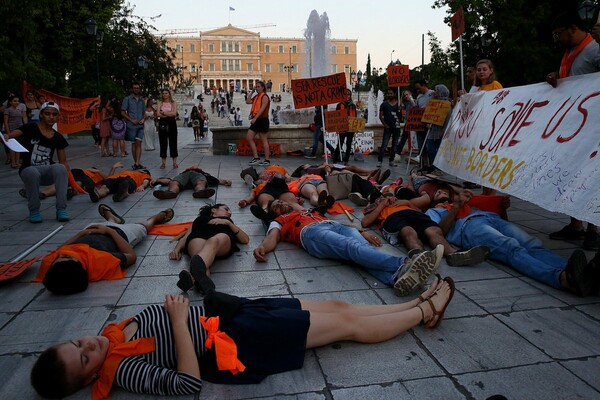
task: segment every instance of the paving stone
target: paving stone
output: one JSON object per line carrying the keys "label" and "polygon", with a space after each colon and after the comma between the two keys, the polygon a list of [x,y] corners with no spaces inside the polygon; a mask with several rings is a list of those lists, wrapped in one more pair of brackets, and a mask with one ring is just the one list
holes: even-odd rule
{"label": "paving stone", "polygon": [[277,261],[282,269],[308,268],[322,266],[338,266],[342,264],[346,264],[348,263],[340,260],[324,259],[314,257],[310,255],[302,249],[296,248],[289,250],[275,250]]}
{"label": "paving stone", "polygon": [[56,295],[44,288],[42,284],[37,284],[40,288],[45,290],[29,304],[25,309],[29,311],[40,310],[52,310],[109,306],[116,303],[129,283],[131,278],[125,278],[119,280],[109,281],[90,282],[86,291],[75,295],[63,296]]}
{"label": "paving stone", "polygon": [[600,382],[598,379],[598,371],[600,371],[600,357],[586,357],[581,359],[561,362],[560,364],[591,386],[600,392]]}
{"label": "paving stone", "polygon": [[444,377],[438,378],[429,378],[414,380],[405,380],[389,384],[362,386],[332,390],[332,394],[335,400],[371,399],[386,400],[409,399],[432,400],[439,400],[442,393],[444,400],[454,400],[465,399],[466,397],[458,391],[451,380]]}
{"label": "paving stone", "polygon": [[243,272],[223,273],[215,272],[211,277],[219,291],[242,297],[264,297],[280,295],[289,296],[289,289],[283,275],[280,271],[255,271],[253,272]]}
{"label": "paving stone", "polygon": [[2,294],[2,301],[0,301],[0,312],[18,312],[25,308],[32,300],[36,296],[43,290],[45,290],[43,286],[39,283],[15,283],[10,285],[6,285],[0,289]]}
{"label": "paving stone", "polygon": [[179,291],[176,286],[176,283],[178,279],[177,275],[167,275],[165,276],[139,277],[133,277],[129,285],[124,291],[122,296],[117,304],[120,305],[147,304],[163,303],[165,294],[174,293]]}
{"label": "paving stone", "polygon": [[283,273],[290,288],[294,293],[316,293],[334,291],[354,290],[363,289],[368,287],[358,274],[350,274],[346,271],[347,267],[341,266],[325,266],[321,267],[290,269],[284,269]]}

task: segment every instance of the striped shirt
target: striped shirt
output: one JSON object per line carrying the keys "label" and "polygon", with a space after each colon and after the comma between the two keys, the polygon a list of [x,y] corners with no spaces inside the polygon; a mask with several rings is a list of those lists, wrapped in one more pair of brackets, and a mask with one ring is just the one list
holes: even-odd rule
{"label": "striped shirt", "polygon": [[[140,326],[131,340],[135,340],[142,337],[155,337],[155,352],[125,358],[118,367],[115,378],[114,384],[131,392],[161,395],[182,395],[200,392],[202,385],[202,380],[185,373],[178,372],[175,343],[169,318],[167,313],[162,305],[151,305],[132,319]],[[188,324],[197,357],[200,358],[204,350],[204,345],[206,334],[199,321],[199,317],[205,314],[204,308],[199,306],[190,306],[189,311]]]}

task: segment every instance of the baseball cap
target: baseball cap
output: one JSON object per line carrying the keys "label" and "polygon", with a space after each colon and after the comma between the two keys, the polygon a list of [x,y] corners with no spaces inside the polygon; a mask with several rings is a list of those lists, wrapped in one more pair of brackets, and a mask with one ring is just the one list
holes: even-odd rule
{"label": "baseball cap", "polygon": [[58,111],[60,112],[60,110],[58,104],[54,102],[50,101],[43,103],[40,110],[42,111],[47,108],[53,108]]}

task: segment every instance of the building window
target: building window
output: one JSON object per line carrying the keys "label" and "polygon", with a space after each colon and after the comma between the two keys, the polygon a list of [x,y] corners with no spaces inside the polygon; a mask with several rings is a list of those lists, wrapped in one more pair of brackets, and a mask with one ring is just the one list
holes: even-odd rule
{"label": "building window", "polygon": [[337,73],[337,66],[336,64],[332,64],[331,67],[331,73]]}
{"label": "building window", "polygon": [[344,54],[349,54],[350,52],[350,50],[348,46],[345,46],[344,49]]}
{"label": "building window", "polygon": [[280,53],[284,53],[284,47],[283,45],[279,45],[278,48],[278,52]]}
{"label": "building window", "polygon": [[279,72],[284,72],[284,65],[283,63],[279,63],[278,66]]}
{"label": "building window", "polygon": [[266,53],[270,53],[270,45],[265,45],[264,48],[264,52]]}
{"label": "building window", "polygon": [[239,54],[240,50],[240,42],[235,42],[235,52],[238,52]]}
{"label": "building window", "polygon": [[194,63],[190,63],[190,68],[191,72],[196,72],[196,64]]}
{"label": "building window", "polygon": [[254,71],[253,63],[247,63],[247,71]]}
{"label": "building window", "polygon": [[251,53],[252,51],[252,46],[253,45],[249,44],[246,47],[246,51],[247,53]]}
{"label": "building window", "polygon": [[196,47],[195,44],[190,44],[190,52],[194,53],[196,51]]}
{"label": "building window", "polygon": [[229,52],[233,52],[233,43],[234,42],[230,41],[228,42],[227,43],[227,51]]}
{"label": "building window", "polygon": [[241,66],[240,60],[234,60],[234,69],[235,71],[239,71],[241,70],[240,66]]}
{"label": "building window", "polygon": [[210,71],[214,71],[216,70],[215,63],[209,63],[208,66],[208,70]]}
{"label": "building window", "polygon": [[297,46],[295,45],[293,45],[291,49],[292,53],[296,54],[297,52]]}
{"label": "building window", "polygon": [[331,45],[331,52],[332,54],[336,54],[337,52],[337,48],[334,44],[332,47]]}
{"label": "building window", "polygon": [[265,66],[265,72],[270,73],[271,71],[271,65],[270,63],[266,63]]}
{"label": "building window", "polygon": [[181,52],[182,50],[182,46],[180,44],[176,44],[175,51],[177,52]]}
{"label": "building window", "polygon": [[223,71],[227,71],[228,70],[227,67],[227,60],[223,59],[222,62],[221,70]]}
{"label": "building window", "polygon": [[182,64],[180,63],[176,63],[176,69],[177,71],[181,71],[182,69]]}
{"label": "building window", "polygon": [[211,42],[208,46],[208,52],[214,53],[215,52],[214,48],[214,44],[212,43]]}
{"label": "building window", "polygon": [[226,41],[222,40],[224,41],[221,41],[221,52],[225,52],[227,51],[226,46],[227,46]]}
{"label": "building window", "polygon": [[297,63],[293,63],[295,64],[292,64],[292,72],[297,72],[299,71],[298,67],[299,68]]}
{"label": "building window", "polygon": [[281,92],[285,92],[286,88],[286,84],[284,83],[280,83],[279,86],[279,91]]}

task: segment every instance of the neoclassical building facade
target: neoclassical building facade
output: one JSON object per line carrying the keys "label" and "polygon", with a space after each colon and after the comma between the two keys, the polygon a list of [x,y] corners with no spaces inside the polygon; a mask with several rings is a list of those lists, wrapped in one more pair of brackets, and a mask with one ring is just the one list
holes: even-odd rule
{"label": "neoclassical building facade", "polygon": [[[196,83],[201,83],[204,88],[219,87],[228,88],[232,82],[236,89],[252,89],[257,80],[272,81],[272,92],[279,92],[287,90],[292,79],[311,76],[306,58],[306,46],[304,38],[272,38],[262,37],[257,33],[229,25],[222,28],[201,32],[199,36],[165,36],[168,46],[175,49],[176,67],[181,68],[184,78],[193,77]],[[357,39],[331,39],[327,57],[329,65],[327,68],[329,73],[346,72],[349,80],[350,71],[356,71],[357,59]]]}

